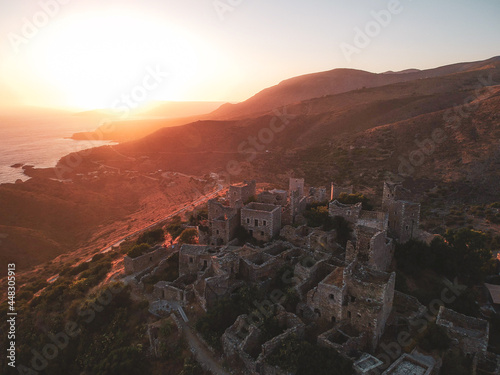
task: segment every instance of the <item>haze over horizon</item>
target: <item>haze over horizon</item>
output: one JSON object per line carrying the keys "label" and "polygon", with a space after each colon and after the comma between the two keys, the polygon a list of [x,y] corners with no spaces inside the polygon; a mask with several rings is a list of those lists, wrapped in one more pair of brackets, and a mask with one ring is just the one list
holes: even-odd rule
{"label": "haze over horizon", "polygon": [[497,43],[500,38],[500,24],[497,19],[500,9],[499,1],[445,0],[437,4],[431,1],[394,0],[346,3],[339,1],[316,0],[314,5],[296,0],[267,3],[263,1],[164,1],[150,0],[141,2],[132,0],[100,2],[93,0],[82,3],[51,0],[37,2],[20,1],[3,5],[0,17],[0,52],[4,58],[0,62],[0,106],[17,105],[82,109],[108,108],[120,105],[122,95],[140,91],[142,97],[132,105],[153,101],[243,101],[263,89],[295,76],[340,68],[353,68],[372,72],[399,71],[409,69],[427,69],[454,63],[484,60],[500,54]]}

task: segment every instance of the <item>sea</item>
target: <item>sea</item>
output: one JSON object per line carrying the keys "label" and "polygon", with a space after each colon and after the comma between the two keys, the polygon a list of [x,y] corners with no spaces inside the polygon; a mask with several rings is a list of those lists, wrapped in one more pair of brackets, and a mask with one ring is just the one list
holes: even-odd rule
{"label": "sea", "polygon": [[99,121],[93,116],[88,116],[67,112],[43,110],[27,110],[23,112],[9,113],[0,113],[0,183],[13,183],[19,180],[25,181],[30,178],[23,173],[23,168],[13,168],[14,164],[31,165],[38,168],[55,167],[60,158],[70,153],[114,143],[109,141],[77,141],[69,138],[76,132],[93,131],[99,126]]}

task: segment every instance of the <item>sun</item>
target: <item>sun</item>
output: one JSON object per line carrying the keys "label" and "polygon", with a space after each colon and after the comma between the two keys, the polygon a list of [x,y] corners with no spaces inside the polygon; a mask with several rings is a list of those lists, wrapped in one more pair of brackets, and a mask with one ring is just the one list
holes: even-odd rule
{"label": "sun", "polygon": [[187,88],[193,85],[197,75],[199,56],[202,47],[200,42],[186,32],[151,17],[124,13],[89,13],[73,16],[59,21],[39,41],[37,69],[39,74],[58,92],[63,96],[67,105],[90,109],[114,107],[125,98],[133,95],[132,105],[139,105],[155,100],[174,100],[180,97]]}

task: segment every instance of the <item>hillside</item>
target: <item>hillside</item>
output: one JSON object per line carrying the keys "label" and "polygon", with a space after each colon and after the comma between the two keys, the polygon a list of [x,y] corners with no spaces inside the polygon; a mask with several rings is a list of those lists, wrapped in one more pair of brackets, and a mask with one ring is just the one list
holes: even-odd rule
{"label": "hillside", "polygon": [[236,104],[226,104],[212,113],[209,118],[218,119],[234,119],[247,117],[251,115],[262,114],[276,108],[314,98],[342,93],[365,88],[378,87],[400,82],[404,82],[449,75],[471,71],[477,71],[497,66],[500,61],[500,56],[488,60],[469,63],[460,63],[428,70],[410,70],[398,73],[390,72],[378,74],[349,69],[336,69],[329,71],[305,75],[285,80],[277,85],[263,90],[244,102]]}
{"label": "hillside", "polygon": [[93,119],[95,123],[101,124],[95,131],[75,133],[72,138],[76,140],[100,139],[111,140],[121,142],[141,138],[165,127],[182,125],[195,121],[219,107],[224,103],[220,102],[153,102],[146,106],[135,109],[128,113],[124,120],[122,111],[104,110],[96,110],[76,113],[75,116],[85,117]]}
{"label": "hillside", "polygon": [[72,184],[62,183],[38,176],[22,184],[0,184],[0,249],[0,260],[4,264],[15,262],[19,269],[25,269],[53,259],[60,255],[83,249],[90,254],[109,245],[132,231],[142,228],[168,215],[177,207],[199,197],[205,184],[180,176],[173,179],[144,178],[138,175],[110,175],[100,168],[100,172],[89,177],[76,177]]}
{"label": "hillside", "polygon": [[[446,185],[455,191],[431,202],[435,205],[468,204],[485,204],[500,200],[499,192],[500,86],[500,59],[496,58],[482,63],[460,64],[424,72],[391,73],[400,76],[418,75],[417,79],[316,97],[290,104],[275,113],[252,114],[247,118],[227,120],[214,119],[192,122],[186,125],[165,127],[139,140],[97,148],[81,154],[82,162],[75,165],[75,154],[62,158],[59,165],[67,171],[64,177],[73,181],[66,184],[50,180],[62,177],[52,169],[28,171],[33,179],[23,184],[0,185],[0,230],[4,258],[14,258],[25,268],[47,260],[59,254],[109,244],[111,240],[168,213],[177,205],[188,202],[213,187],[213,182],[197,180],[190,176],[206,176],[211,172],[218,172],[228,183],[253,178],[283,186],[289,176],[305,177],[309,184],[328,186],[331,181],[341,184],[353,184],[357,190],[378,199],[382,182],[387,179],[408,179],[424,200],[428,190]],[[176,181],[164,177],[165,171],[186,173]],[[305,78],[300,77],[287,83],[291,94]],[[320,87],[318,77],[313,75],[311,86]],[[429,145],[429,141],[436,137],[436,129],[440,140]]]}
{"label": "hillside", "polygon": [[[312,149],[325,144],[349,153],[354,139],[360,142],[377,129],[384,131],[389,126],[398,129],[397,142],[389,145],[389,139],[385,140],[386,148],[375,149],[381,159],[380,166],[395,173],[393,162],[383,159],[384,154],[397,154],[395,148],[405,144],[406,149],[415,143],[415,138],[424,138],[432,134],[432,127],[444,127],[446,111],[464,103],[470,98],[475,98],[482,105],[465,119],[485,117],[496,107],[496,91],[488,91],[476,97],[476,88],[481,85],[480,80],[488,79],[490,85],[500,81],[500,71],[498,62],[486,70],[482,64],[479,71],[467,71],[441,77],[423,79],[322,97],[287,106],[286,130],[276,132],[270,143],[261,142],[258,162],[246,163],[250,154],[243,152],[250,149],[249,136],[258,138],[259,132],[270,127],[271,123],[280,124],[281,118],[269,114],[250,119],[227,121],[201,121],[179,127],[166,128],[140,140],[115,146],[119,152],[136,158],[140,155],[154,156],[156,165],[161,168],[192,173],[203,173],[214,170],[224,170],[227,162],[235,160],[245,167],[255,169],[261,159],[267,167],[255,173],[265,173],[267,168],[275,168],[284,171],[291,168],[299,168],[307,162],[298,158],[288,161],[287,155],[302,155],[303,150]],[[328,167],[329,160],[322,165],[323,155],[311,155],[322,168]],[[105,147],[98,158],[107,158]],[[479,146],[471,143],[470,147],[481,150]],[[482,142],[487,140],[478,138],[472,142]],[[363,169],[363,165],[357,165],[355,169]],[[494,130],[494,123],[487,126]],[[476,126],[482,127],[487,125],[480,123]],[[134,166],[141,169],[140,162]],[[496,139],[492,135],[488,142]],[[274,157],[278,160],[269,163]]]}
{"label": "hillside", "polygon": [[[400,72],[388,72],[379,74],[350,69],[335,69],[330,71],[310,74],[292,78],[284,81],[275,86],[265,89],[243,102],[235,104],[227,103],[221,106],[216,102],[177,103],[173,102],[157,103],[134,114],[130,120],[124,121],[110,117],[111,124],[103,124],[95,132],[74,134],[73,139],[104,139],[122,142],[142,138],[162,128],[182,125],[201,120],[224,120],[254,118],[264,115],[275,109],[293,105],[313,99],[331,96],[338,94],[401,83],[462,73],[484,71],[497,67],[500,57],[496,57],[488,60],[469,63],[460,63],[433,69],[423,70],[410,69]],[[109,115],[109,113],[101,111],[90,111],[80,115],[98,115],[100,119]],[[214,107],[219,107],[215,111],[210,112]],[[134,119],[134,117],[146,117],[142,119]]]}

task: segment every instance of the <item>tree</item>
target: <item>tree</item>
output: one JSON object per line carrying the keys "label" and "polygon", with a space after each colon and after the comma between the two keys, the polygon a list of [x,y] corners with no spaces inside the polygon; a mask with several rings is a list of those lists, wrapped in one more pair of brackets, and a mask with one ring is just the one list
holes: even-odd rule
{"label": "tree", "polygon": [[418,345],[428,352],[435,350],[444,351],[450,347],[451,341],[446,332],[444,328],[435,324],[436,323],[431,323],[427,328],[425,335],[421,337],[418,341]]}
{"label": "tree", "polygon": [[182,371],[179,375],[202,375],[205,373],[202,368],[199,364],[194,358],[190,357],[184,359],[184,366]]}
{"label": "tree", "polygon": [[192,228],[188,228],[184,230],[183,231],[179,237],[179,243],[184,244],[196,244],[197,242],[197,238],[198,234],[196,229]]}
{"label": "tree", "polygon": [[182,232],[183,230],[181,217],[177,215],[178,216],[173,217],[170,223],[166,226],[166,231],[171,235],[172,239],[176,239]]}
{"label": "tree", "polygon": [[131,258],[136,258],[146,253],[150,248],[150,247],[148,244],[144,243],[143,244],[137,245],[136,245],[126,254]]}
{"label": "tree", "polygon": [[343,204],[351,204],[362,203],[362,208],[365,210],[373,210],[373,206],[369,203],[368,197],[367,199],[363,194],[359,193],[349,194],[345,193],[341,193],[337,201]]}
{"label": "tree", "polygon": [[139,236],[136,243],[139,245],[145,243],[151,245],[164,241],[165,234],[163,230],[164,229],[159,228],[157,229],[156,229],[145,232]]}
{"label": "tree", "polygon": [[272,352],[268,358],[269,365],[277,366],[286,371],[294,373],[297,375],[325,375],[329,374],[348,375],[353,374],[352,363],[343,357],[334,349],[321,347],[304,340],[300,340],[296,335],[291,335],[286,339]]}

